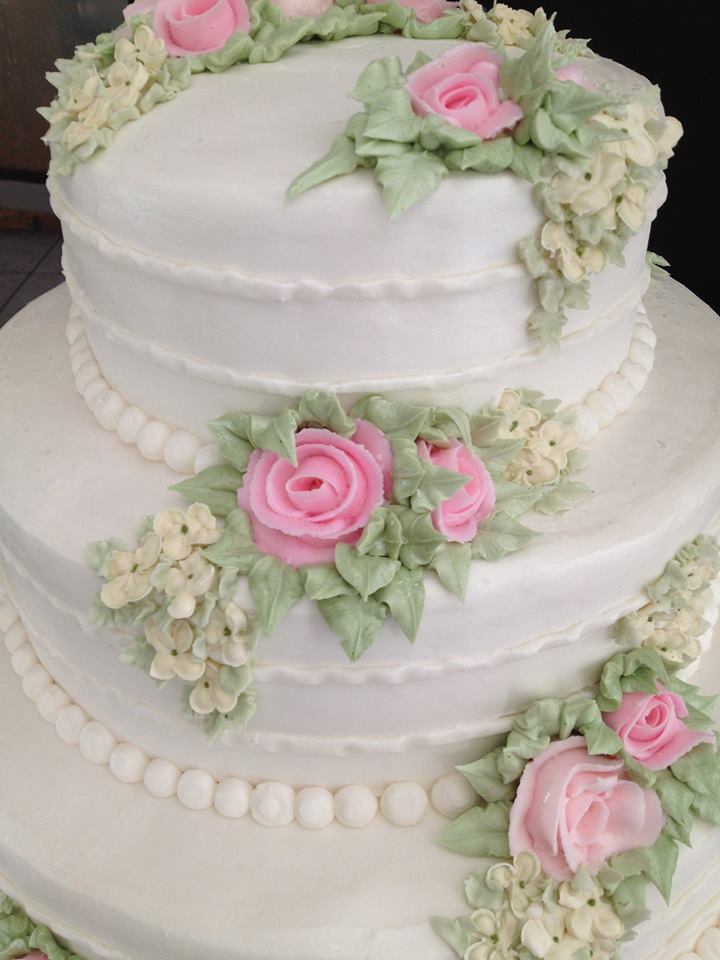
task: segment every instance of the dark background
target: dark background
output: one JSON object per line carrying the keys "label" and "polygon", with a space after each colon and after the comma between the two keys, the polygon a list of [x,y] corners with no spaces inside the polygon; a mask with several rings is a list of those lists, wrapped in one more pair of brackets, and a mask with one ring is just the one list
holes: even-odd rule
{"label": "dark background", "polygon": [[[557,11],[557,28],[569,27],[573,36],[591,38],[595,52],[626,64],[661,86],[666,111],[682,120],[686,132],[668,169],[669,197],[653,228],[650,248],[671,261],[672,274],[720,312],[720,273],[713,236],[720,213],[717,200],[720,169],[712,143],[717,137],[717,65],[720,60],[720,17],[717,4],[708,0],[690,5],[631,0],[547,0],[545,12]],[[118,23],[125,0],[0,0],[0,178],[43,180],[48,154],[39,141],[46,125],[33,109],[38,103],[48,103],[53,92],[42,77],[57,55],[71,56],[73,46]],[[533,3],[516,0],[512,5],[535,9]]]}

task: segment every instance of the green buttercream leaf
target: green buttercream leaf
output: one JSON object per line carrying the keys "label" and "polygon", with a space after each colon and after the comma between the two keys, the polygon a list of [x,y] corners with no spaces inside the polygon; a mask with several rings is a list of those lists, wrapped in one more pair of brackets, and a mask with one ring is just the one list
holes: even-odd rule
{"label": "green buttercream leaf", "polygon": [[512,518],[497,511],[481,528],[472,542],[472,552],[473,558],[494,562],[516,551],[527,544],[538,535]]}
{"label": "green buttercream leaf", "polygon": [[496,511],[509,517],[515,519],[533,508],[543,497],[549,491],[540,486],[524,485],[500,479],[494,479],[494,484],[496,499]]}
{"label": "green buttercream leaf", "polygon": [[503,802],[491,803],[484,807],[476,806],[467,811],[442,831],[438,839],[445,846],[454,852],[467,856],[504,858],[510,855],[508,840],[509,822],[509,805]]}
{"label": "green buttercream leaf", "polygon": [[170,489],[178,492],[190,503],[199,502],[207,505],[211,512],[217,517],[225,517],[237,507],[237,490],[242,486],[243,475],[237,468],[230,465],[219,465],[207,468],[194,476],[174,485]]}
{"label": "green buttercream leaf", "polygon": [[652,276],[656,278],[665,278],[670,277],[669,267],[670,263],[664,257],[647,250],[646,257],[646,261],[651,271]]}
{"label": "green buttercream leaf", "polygon": [[405,71],[406,75],[408,76],[427,64],[432,61],[432,57],[426,54],[422,51],[418,51],[413,59]]}
{"label": "green buttercream leaf", "polygon": [[447,919],[439,917],[430,917],[430,923],[433,931],[448,944],[457,955],[462,960],[471,944],[476,940],[476,931],[469,917],[463,916],[456,919]]}
{"label": "green buttercream leaf", "polygon": [[124,647],[119,656],[120,661],[137,668],[147,673],[155,656],[156,651],[147,641],[144,636],[136,638]]}
{"label": "green buttercream leaf", "polygon": [[270,555],[262,557],[254,563],[248,575],[248,583],[257,611],[260,624],[265,635],[269,637],[291,608],[302,598],[304,591],[302,579],[299,571]]}
{"label": "green buttercream leaf", "polygon": [[421,407],[388,400],[380,396],[372,395],[358,402],[351,411],[351,415],[356,418],[368,420],[380,429],[387,437],[402,437],[414,441],[429,422],[429,413],[428,408]]}
{"label": "green buttercream leaf", "polygon": [[390,583],[377,592],[376,598],[389,607],[391,615],[397,622],[410,642],[414,642],[421,620],[424,606],[425,592],[423,573],[420,568],[412,570],[400,565]]}
{"label": "green buttercream leaf", "polygon": [[471,439],[473,444],[480,448],[485,448],[493,446],[497,440],[500,427],[504,421],[503,415],[498,413],[491,413],[481,412],[472,416],[470,420]]}
{"label": "green buttercream leaf", "polygon": [[348,37],[369,36],[377,33],[379,25],[383,18],[382,12],[359,12],[351,6],[343,8],[335,5],[330,7],[317,17],[313,19],[311,28],[305,38],[316,37],[324,40],[335,41]]}
{"label": "green buttercream leaf", "polygon": [[254,44],[250,36],[244,32],[237,32],[232,35],[221,49],[215,52],[202,55],[196,59],[198,63],[193,63],[193,71],[206,70],[215,73],[223,72],[238,63],[247,61]]}
{"label": "green buttercream leaf", "polygon": [[256,38],[248,57],[249,63],[253,64],[274,62],[280,59],[284,53],[302,40],[312,30],[312,19],[304,17],[295,17],[272,30],[263,33]]}
{"label": "green buttercream leaf", "polygon": [[648,879],[643,875],[635,875],[624,878],[620,874],[618,880],[614,880],[610,889],[603,881],[606,876],[613,876],[616,872],[604,867],[599,877],[609,896],[610,901],[618,914],[624,921],[627,926],[632,926],[646,917],[647,913],[645,905],[648,885]]}
{"label": "green buttercream leaf", "polygon": [[470,419],[467,413],[459,407],[435,407],[430,410],[429,424],[421,429],[419,436],[423,439],[441,446],[448,446],[453,439],[460,439],[469,448],[472,444]]}
{"label": "green buttercream leaf", "polygon": [[358,553],[389,557],[394,560],[398,559],[404,541],[404,537],[400,521],[396,513],[390,508],[381,507],[375,509],[356,546]]}
{"label": "green buttercream leaf", "polygon": [[530,43],[525,53],[518,58],[506,60],[501,71],[502,85],[509,98],[517,101],[554,81],[553,56],[555,49],[557,35],[552,23],[548,23],[537,38]]}
{"label": "green buttercream leaf", "polygon": [[667,818],[665,830],[672,829],[675,838],[686,845],[690,845],[690,834],[693,818],[692,806],[695,795],[694,791],[675,777],[670,771],[661,771],[657,777],[654,788],[658,795]]}
{"label": "green buttercream leaf", "polygon": [[393,56],[372,61],[361,73],[351,96],[356,100],[366,105],[372,104],[376,100],[385,96],[389,90],[401,87],[404,83],[404,73],[400,59],[396,56]]}
{"label": "green buttercream leaf", "polygon": [[318,609],[328,625],[339,638],[342,647],[351,661],[357,661],[378,637],[387,614],[387,606],[372,597],[365,601],[357,594],[347,595],[317,601]]}
{"label": "green buttercream leaf", "polygon": [[670,768],[673,776],[693,792],[692,809],[703,819],[716,824],[720,824],[720,758],[714,745],[704,743],[697,746],[684,756],[678,759]]}
{"label": "green buttercream leaf", "polygon": [[238,425],[238,414],[228,414],[208,423],[208,427],[216,439],[220,452],[229,463],[244,473],[247,468],[248,462],[253,449],[252,445],[247,439],[242,428]]}
{"label": "green buttercream leaf", "polygon": [[219,541],[203,549],[203,555],[216,566],[233,568],[243,574],[248,574],[261,554],[253,542],[251,522],[244,510],[238,508],[228,514]]}
{"label": "green buttercream leaf", "polygon": [[391,219],[395,219],[414,205],[432,193],[447,174],[448,170],[442,160],[430,153],[411,151],[396,157],[379,158],[375,169],[377,178],[382,187],[385,205]]}
{"label": "green buttercream leaf", "polygon": [[486,909],[497,911],[502,907],[505,901],[505,894],[498,884],[488,885],[487,880],[487,872],[476,872],[467,876],[464,882],[464,891],[468,904],[474,909]]}
{"label": "green buttercream leaf", "polygon": [[660,655],[653,649],[645,647],[636,649],[626,653],[618,654],[605,664],[601,676],[598,695],[596,701],[600,710],[604,712],[611,712],[619,708],[624,692],[635,691],[656,692],[656,681],[660,680],[664,685],[668,679],[667,669]]}
{"label": "green buttercream leaf", "polygon": [[421,120],[413,111],[408,95],[404,90],[396,89],[388,92],[374,100],[369,109],[367,126],[364,133],[366,137],[408,144],[413,143],[418,137],[421,126]]}
{"label": "green buttercream leaf", "polygon": [[350,174],[363,162],[356,153],[354,140],[345,134],[340,134],[335,139],[328,153],[309,167],[294,180],[288,189],[287,196],[291,200],[296,198],[306,191],[335,177]]}
{"label": "green buttercream leaf", "polygon": [[417,513],[409,509],[397,508],[395,510],[402,528],[404,543],[400,551],[400,559],[403,565],[411,569],[429,565],[440,546],[446,542],[445,537],[434,528],[430,513]]}
{"label": "green buttercream leaf", "polygon": [[555,80],[545,101],[548,114],[565,129],[575,130],[579,125],[605,109],[616,101],[615,97],[610,96],[602,90],[589,90],[579,84],[572,82]]}
{"label": "green buttercream leaf", "polygon": [[407,503],[414,496],[425,476],[425,463],[420,460],[415,441],[402,437],[391,437],[391,444],[393,452],[393,499],[400,503]]}
{"label": "green buttercream leaf", "polygon": [[530,137],[533,144],[545,154],[561,153],[570,156],[585,156],[587,152],[579,141],[556,124],[546,110],[540,108],[535,113],[530,125]]}
{"label": "green buttercream leaf", "polygon": [[557,350],[559,346],[562,329],[565,321],[562,314],[550,313],[539,306],[532,313],[528,322],[528,328],[531,334],[537,337],[543,346]]}
{"label": "green buttercream leaf", "polygon": [[545,256],[539,243],[535,237],[527,237],[519,242],[518,247],[518,255],[532,278],[536,279],[551,274],[551,269],[549,262]]}
{"label": "green buttercream leaf", "polygon": [[543,153],[530,143],[523,145],[514,142],[513,156],[512,157],[511,168],[514,173],[529,182],[533,184],[537,183],[540,178],[543,159]]}
{"label": "green buttercream leaf", "polygon": [[358,157],[365,158],[370,161],[381,157],[394,156],[398,156],[412,150],[411,144],[407,143],[398,142],[391,140],[383,140],[367,137],[363,135],[356,140],[356,153]]}
{"label": "green buttercream leaf", "polygon": [[243,729],[254,714],[256,709],[256,696],[254,688],[250,686],[244,690],[232,711],[227,714],[222,714],[215,711],[204,719],[204,729],[211,742],[217,738],[222,732],[228,729]]}
{"label": "green buttercream leaf", "polygon": [[541,306],[545,310],[551,314],[558,314],[561,308],[564,296],[565,289],[562,279],[557,276],[552,275],[540,278],[536,282],[536,289]]}
{"label": "green buttercream leaf", "polygon": [[488,802],[494,802],[513,799],[515,791],[514,787],[511,783],[507,783],[499,776],[498,767],[498,760],[501,754],[501,748],[497,748],[475,762],[456,767],[463,774],[479,795]]}
{"label": "green buttercream leaf", "polygon": [[669,902],[673,877],[677,864],[679,850],[676,841],[663,833],[652,847],[633,850],[615,857],[610,862],[610,866],[627,877],[642,875],[654,884],[665,900]]}
{"label": "green buttercream leaf", "polygon": [[490,174],[499,172],[510,167],[512,163],[514,152],[512,139],[508,137],[504,137],[494,140],[483,141],[466,149],[450,151],[445,158],[445,163],[450,170],[474,170],[481,173]]}
{"label": "green buttercream leaf", "polygon": [[318,565],[301,568],[301,574],[304,585],[305,592],[312,600],[322,600],[340,596],[348,596],[353,594],[353,589],[349,584],[338,572],[334,565]]}
{"label": "green buttercream leaf", "polygon": [[448,13],[428,23],[421,23],[414,17],[410,18],[403,29],[403,35],[415,39],[431,40],[456,39],[462,37],[464,28],[462,14],[454,13]]}
{"label": "green buttercream leaf", "polygon": [[535,505],[535,509],[542,514],[553,515],[567,511],[580,500],[588,496],[591,492],[590,488],[581,482],[565,480],[561,480],[557,485],[540,489],[540,495]]}
{"label": "green buttercream leaf", "polygon": [[239,435],[244,435],[255,448],[272,451],[290,462],[293,466],[297,466],[297,462],[295,446],[295,433],[300,421],[297,411],[289,408],[272,417],[260,415],[234,414],[236,424]]}
{"label": "green buttercream leaf", "polygon": [[451,150],[462,150],[480,143],[478,136],[468,131],[445,122],[438,114],[430,114],[422,118],[420,130],[419,142],[422,149],[433,151],[440,149]]}
{"label": "green buttercream leaf", "polygon": [[464,600],[466,595],[469,579],[472,556],[472,548],[470,543],[448,543],[442,545],[435,554],[430,565],[436,572],[443,585],[459,599]]}
{"label": "green buttercream leaf", "polygon": [[577,283],[567,284],[563,300],[563,308],[583,310],[589,308],[590,294],[590,287],[588,279]]}
{"label": "green buttercream leaf", "polygon": [[353,547],[341,543],[335,547],[335,565],[342,578],[355,589],[364,601],[390,583],[393,579],[400,566],[399,561],[367,554],[361,554]]}
{"label": "green buttercream leaf", "polygon": [[344,437],[352,437],[356,429],[356,422],[346,414],[335,394],[317,390],[312,390],[305,393],[299,403],[297,409],[300,422],[304,425],[311,424],[325,428]]}
{"label": "green buttercream leaf", "polygon": [[495,441],[492,445],[486,446],[478,445],[478,453],[483,462],[491,473],[497,470],[502,470],[512,462],[520,451],[524,448],[524,439],[503,439]]}
{"label": "green buttercream leaf", "polygon": [[99,541],[91,543],[85,548],[85,560],[88,566],[96,573],[103,577],[107,578],[108,572],[108,564],[114,552],[127,549],[125,544],[116,538],[104,541]]}
{"label": "green buttercream leaf", "polygon": [[416,492],[412,495],[411,506],[414,511],[432,511],[438,508],[440,504],[450,498],[470,481],[471,477],[441,467],[424,460],[420,460],[423,471]]}

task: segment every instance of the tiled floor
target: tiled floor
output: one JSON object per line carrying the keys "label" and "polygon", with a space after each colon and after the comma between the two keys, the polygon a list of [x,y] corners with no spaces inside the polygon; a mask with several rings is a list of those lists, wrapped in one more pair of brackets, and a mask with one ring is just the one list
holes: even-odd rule
{"label": "tiled floor", "polygon": [[58,234],[29,230],[2,230],[0,234],[0,327],[30,301],[62,282],[60,259],[62,241]]}

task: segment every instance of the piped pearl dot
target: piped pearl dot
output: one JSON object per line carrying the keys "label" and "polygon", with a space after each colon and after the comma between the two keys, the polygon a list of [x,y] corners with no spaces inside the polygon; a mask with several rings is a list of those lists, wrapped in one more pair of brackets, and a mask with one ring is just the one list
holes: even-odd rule
{"label": "piped pearl dot", "polygon": [[93,380],[84,388],[83,396],[88,406],[92,408],[98,397],[110,391],[107,382],[101,378]]}
{"label": "piped pearl dot", "polygon": [[128,443],[135,443],[141,430],[148,421],[147,415],[137,406],[127,406],[122,412],[118,420],[117,429],[118,435],[123,442]]}
{"label": "piped pearl dot", "polygon": [[456,770],[439,779],[433,786],[431,792],[431,801],[435,809],[442,815],[450,819],[455,818],[469,809],[477,803],[478,799],[477,795],[468,781]]}
{"label": "piped pearl dot", "polygon": [[214,806],[218,813],[227,818],[236,819],[243,817],[248,813],[250,803],[251,787],[248,783],[236,778],[228,778],[220,782],[215,793]]}
{"label": "piped pearl dot", "polygon": [[617,373],[606,376],[601,385],[601,389],[611,396],[616,405],[619,412],[625,412],[631,405],[636,396],[636,392],[630,383]]}
{"label": "piped pearl dot", "polygon": [[693,952],[685,952],[674,960],[700,960],[697,953]]}
{"label": "piped pearl dot", "polygon": [[361,828],[367,826],[376,816],[378,805],[377,797],[368,787],[359,785],[350,785],[342,788],[335,794],[335,814],[340,823],[346,826],[354,828]]}
{"label": "piped pearl dot", "polygon": [[631,383],[637,394],[643,389],[648,379],[648,371],[642,366],[630,360],[625,360],[620,367],[619,372],[630,384]]}
{"label": "piped pearl dot", "polygon": [[157,758],[150,761],[144,772],[143,781],[146,788],[151,795],[157,798],[166,798],[174,796],[181,776],[181,772],[176,765],[164,759]]}
{"label": "piped pearl dot", "polygon": [[55,724],[56,731],[60,739],[65,743],[73,745],[78,743],[82,731],[87,724],[88,718],[85,712],[77,705],[71,704],[61,710],[57,717]]}
{"label": "piped pearl dot", "polygon": [[143,457],[152,461],[162,460],[164,447],[170,435],[170,428],[165,424],[157,420],[151,420],[146,423],[138,434],[137,443],[138,448]]}
{"label": "piped pearl dot", "polygon": [[169,437],[164,447],[163,455],[168,466],[177,473],[188,474],[193,473],[196,456],[200,447],[200,441],[190,433],[182,430],[177,430]]}
{"label": "piped pearl dot", "polygon": [[651,370],[654,363],[654,348],[638,339],[634,339],[631,344],[630,350],[628,355],[628,359],[641,365],[647,370]]}
{"label": "piped pearl dot", "polygon": [[82,319],[76,312],[71,312],[70,317],[65,329],[65,335],[68,343],[72,345],[83,332],[84,328]]}
{"label": "piped pearl dot", "polygon": [[585,405],[596,417],[600,427],[605,427],[614,419],[618,412],[617,406],[609,395],[599,390],[596,390],[589,394],[585,401]]}
{"label": "piped pearl dot", "polygon": [[108,763],[117,741],[111,731],[101,723],[97,721],[91,721],[82,728],[78,742],[80,751],[84,758],[97,765],[103,765]]}
{"label": "piped pearl dot", "polygon": [[649,323],[638,323],[633,333],[633,338],[653,348],[655,347],[657,341],[657,337],[653,328]]}
{"label": "piped pearl dot", "polygon": [[705,931],[700,937],[695,947],[695,951],[701,960],[719,960],[720,956],[720,929],[715,927]]}
{"label": "piped pearl dot", "polygon": [[83,367],[85,363],[94,362],[93,356],[88,346],[86,340],[82,340],[84,342],[76,344],[71,353],[71,369],[74,376],[77,376],[78,371]]}
{"label": "piped pearl dot", "polygon": [[404,827],[415,825],[421,821],[425,814],[427,808],[428,800],[426,792],[419,784],[411,782],[400,782],[389,785],[383,792],[380,803],[380,809],[387,820],[394,825]]}
{"label": "piped pearl dot", "polygon": [[50,724],[55,724],[61,710],[69,705],[70,699],[63,689],[56,684],[52,684],[43,691],[37,702],[38,710],[43,719]]}
{"label": "piped pearl dot", "polygon": [[75,375],[75,379],[77,390],[82,393],[90,382],[101,377],[101,372],[99,367],[95,361],[91,359],[82,364],[77,371]]}
{"label": "piped pearl dot", "polygon": [[23,677],[22,683],[23,693],[33,702],[36,704],[42,694],[53,682],[50,675],[40,662],[36,662]]}
{"label": "piped pearl dot", "polygon": [[117,779],[126,783],[137,783],[141,781],[148,761],[146,755],[137,747],[129,743],[124,742],[117,745],[110,756],[110,770]]}
{"label": "piped pearl dot", "polygon": [[98,395],[90,405],[92,411],[101,427],[109,431],[113,431],[116,429],[119,417],[125,407],[124,399],[114,390],[108,390]]}
{"label": "piped pearl dot", "polygon": [[182,773],[177,786],[177,798],[187,808],[193,810],[204,810],[212,806],[216,787],[216,782],[212,776],[204,770],[192,769]]}
{"label": "piped pearl dot", "polygon": [[334,818],[334,797],[330,791],[321,787],[308,787],[300,790],[297,794],[295,801],[295,817],[299,824],[308,829],[320,829],[330,824]]}
{"label": "piped pearl dot", "polygon": [[571,407],[570,412],[574,415],[573,427],[582,442],[588,442],[594,438],[599,430],[599,426],[597,418],[585,405],[578,404]]}
{"label": "piped pearl dot", "polygon": [[30,644],[26,642],[17,648],[11,657],[11,664],[13,669],[18,676],[24,677],[38,661],[33,649]]}
{"label": "piped pearl dot", "polygon": [[9,653],[13,654],[23,643],[27,642],[27,635],[20,620],[16,620],[7,630],[5,634],[5,646]]}
{"label": "piped pearl dot", "polygon": [[252,794],[250,800],[250,811],[254,820],[263,826],[270,827],[275,827],[287,825],[294,819],[294,803],[295,797],[294,790],[289,785],[278,782],[270,781],[257,785]]}
{"label": "piped pearl dot", "polygon": [[216,444],[209,444],[200,448],[197,452],[194,463],[194,472],[198,473],[209,467],[219,465],[224,461]]}

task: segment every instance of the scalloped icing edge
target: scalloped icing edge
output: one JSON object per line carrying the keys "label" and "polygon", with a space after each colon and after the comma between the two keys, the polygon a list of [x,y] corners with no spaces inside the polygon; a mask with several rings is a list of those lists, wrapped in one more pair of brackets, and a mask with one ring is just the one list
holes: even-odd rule
{"label": "scalloped icing edge", "polygon": [[0,629],[15,673],[21,678],[23,691],[45,721],[54,726],[59,738],[66,744],[76,746],[85,759],[99,766],[107,766],[119,782],[142,785],[155,798],[174,797],[189,810],[214,810],[224,818],[237,819],[249,815],[261,826],[274,827],[285,826],[294,822],[308,829],[322,828],[336,821],[349,828],[361,828],[369,825],[380,813],[394,827],[411,827],[422,822],[430,801],[438,813],[448,818],[455,817],[475,803],[476,796],[463,777],[454,771],[441,778],[427,791],[418,783],[407,781],[390,783],[377,795],[367,785],[347,784],[333,792],[322,786],[309,786],[298,789],[278,781],[265,781],[252,784],[233,776],[218,781],[208,772],[197,768],[182,770],[172,762],[160,757],[149,758],[138,746],[120,740],[103,724],[91,718],[54,680],[37,656],[22,619],[0,579]]}
{"label": "scalloped icing edge", "polygon": [[[223,461],[216,444],[208,444],[189,431],[172,427],[162,420],[150,417],[139,407],[128,403],[104,378],[88,340],[80,310],[73,304],[66,330],[71,366],[77,390],[102,428],[110,432],[115,432],[124,443],[135,445],[144,458],[153,461],[164,461],[171,470],[181,475],[190,475]],[[583,443],[587,443],[620,414],[626,412],[644,387],[654,364],[656,337],[642,302],[637,308],[638,319],[635,325],[627,357],[616,372],[608,374],[597,388],[589,392],[583,403],[571,405],[568,409],[576,415],[576,429]]]}

